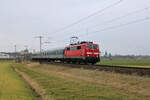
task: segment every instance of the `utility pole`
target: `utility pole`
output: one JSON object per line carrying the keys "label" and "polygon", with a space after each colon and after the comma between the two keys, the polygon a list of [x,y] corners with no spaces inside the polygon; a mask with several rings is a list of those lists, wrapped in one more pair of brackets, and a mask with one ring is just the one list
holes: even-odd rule
{"label": "utility pole", "polygon": [[40,39],[40,54],[42,50],[42,40],[43,36],[39,36],[35,37]]}
{"label": "utility pole", "polygon": [[16,61],[17,55],[16,44],[15,46],[14,44],[14,58]]}
{"label": "utility pole", "polygon": [[28,51],[28,46],[26,45],[24,45],[26,51],[27,49]]}
{"label": "utility pole", "polygon": [[14,45],[15,52],[16,54],[16,45]]}

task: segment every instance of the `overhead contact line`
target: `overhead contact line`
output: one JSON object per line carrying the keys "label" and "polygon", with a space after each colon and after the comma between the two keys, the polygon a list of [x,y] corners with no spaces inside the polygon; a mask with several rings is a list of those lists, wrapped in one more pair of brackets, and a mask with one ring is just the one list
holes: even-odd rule
{"label": "overhead contact line", "polygon": [[113,7],[121,3],[123,0],[120,0],[102,9],[87,16],[83,18],[82,18],[75,22],[60,29],[52,33],[54,34],[60,32],[73,26],[79,23],[92,17],[100,13],[104,12],[104,11]]}

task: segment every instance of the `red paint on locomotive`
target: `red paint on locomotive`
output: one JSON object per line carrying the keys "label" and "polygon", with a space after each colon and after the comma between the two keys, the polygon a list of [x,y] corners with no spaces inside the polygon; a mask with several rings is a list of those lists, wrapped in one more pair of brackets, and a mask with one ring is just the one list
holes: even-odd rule
{"label": "red paint on locomotive", "polygon": [[65,48],[65,52],[64,56],[66,57],[67,56],[87,56],[90,57],[88,56],[95,57],[100,56],[99,53],[99,45],[98,44],[90,43],[85,43],[83,44],[79,44],[71,45]]}
{"label": "red paint on locomotive", "polygon": [[71,58],[69,59],[73,58],[71,59],[76,58],[80,59],[79,58],[82,60],[86,60],[84,61],[91,62],[95,63],[99,61],[100,61],[100,57],[98,56],[100,56],[99,51],[100,53],[99,49],[99,45],[98,44],[90,43],[83,43],[81,44],[76,44],[70,45],[67,47],[65,49],[64,57],[67,58]]}

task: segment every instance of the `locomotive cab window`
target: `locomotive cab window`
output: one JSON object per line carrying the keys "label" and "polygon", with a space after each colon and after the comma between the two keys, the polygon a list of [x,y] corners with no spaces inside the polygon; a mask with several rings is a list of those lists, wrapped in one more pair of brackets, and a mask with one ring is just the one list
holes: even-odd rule
{"label": "locomotive cab window", "polygon": [[87,49],[92,49],[92,45],[87,45]]}
{"label": "locomotive cab window", "polygon": [[97,45],[93,45],[93,49],[98,49],[98,46]]}
{"label": "locomotive cab window", "polygon": [[87,45],[87,49],[98,49],[98,46],[96,45]]}

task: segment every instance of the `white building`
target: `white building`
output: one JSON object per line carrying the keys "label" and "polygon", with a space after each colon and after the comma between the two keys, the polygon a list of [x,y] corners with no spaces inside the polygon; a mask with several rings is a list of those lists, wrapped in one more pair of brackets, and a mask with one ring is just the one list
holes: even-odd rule
{"label": "white building", "polygon": [[0,59],[10,59],[10,55],[2,52],[0,52]]}

